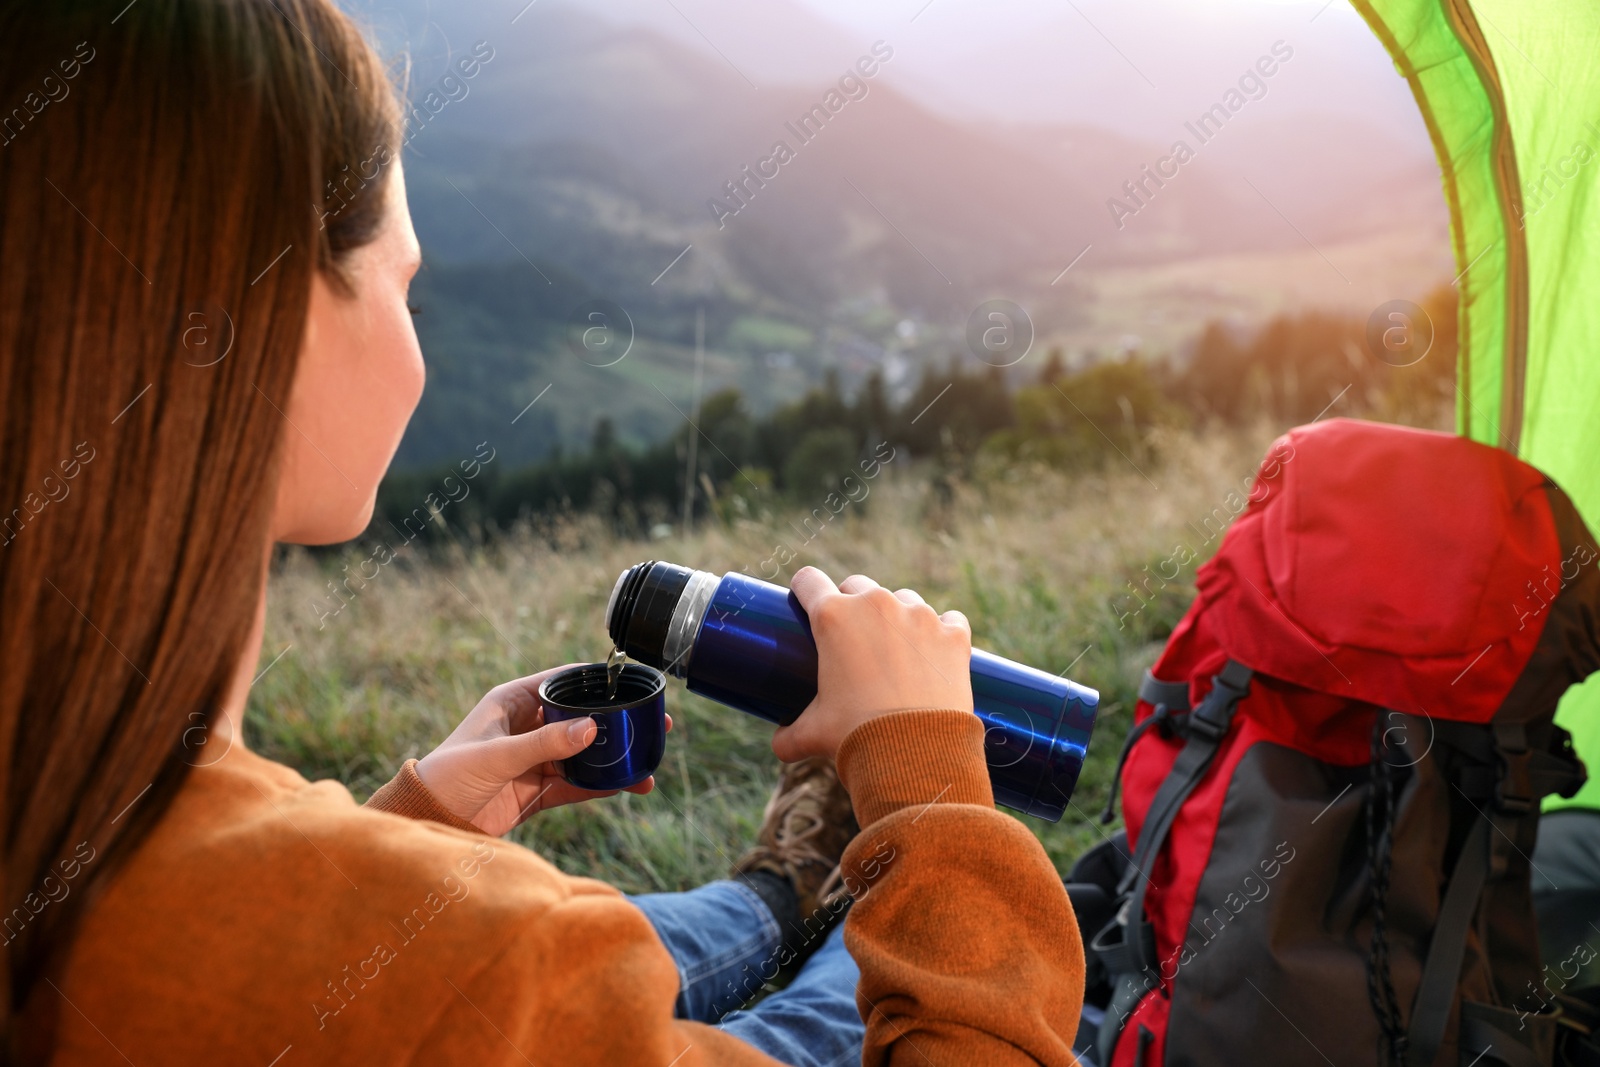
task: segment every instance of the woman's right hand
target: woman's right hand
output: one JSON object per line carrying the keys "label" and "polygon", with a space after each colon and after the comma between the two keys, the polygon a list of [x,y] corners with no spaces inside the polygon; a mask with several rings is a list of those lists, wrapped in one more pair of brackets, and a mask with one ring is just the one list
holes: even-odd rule
{"label": "woman's right hand", "polygon": [[853,575],[835,586],[827,574],[807,566],[796,573],[790,587],[807,614],[818,651],[818,685],[816,698],[793,723],[776,731],[772,748],[779,759],[789,763],[815,754],[834,757],[845,736],[862,723],[895,711],[941,709],[974,710],[970,678],[971,634],[967,618],[956,610],[939,615],[916,592],[905,588],[892,593],[867,576]]}

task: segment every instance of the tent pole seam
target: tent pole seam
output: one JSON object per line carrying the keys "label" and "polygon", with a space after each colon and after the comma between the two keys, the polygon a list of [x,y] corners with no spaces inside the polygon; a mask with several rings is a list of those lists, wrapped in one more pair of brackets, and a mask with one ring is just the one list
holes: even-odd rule
{"label": "tent pole seam", "polygon": [[1490,104],[1494,123],[1494,172],[1506,251],[1505,310],[1500,416],[1500,435],[1514,455],[1519,452],[1523,424],[1528,332],[1528,257],[1525,232],[1519,221],[1521,217],[1521,186],[1512,134],[1506,110],[1504,92],[1492,54],[1468,0],[1441,0],[1443,9],[1459,42],[1473,63]]}
{"label": "tent pole seam", "polygon": [[[1457,264],[1464,267],[1470,263],[1466,243],[1466,226],[1454,159],[1421,79],[1421,72],[1412,62],[1370,0],[1351,0],[1353,4],[1383,45],[1409,86],[1424,121],[1440,168],[1447,208],[1451,217],[1451,239]],[[1456,395],[1465,399],[1466,405],[1457,404],[1457,432],[1463,436],[1471,436],[1471,381],[1472,325],[1467,301],[1461,298],[1457,315],[1458,343]]]}

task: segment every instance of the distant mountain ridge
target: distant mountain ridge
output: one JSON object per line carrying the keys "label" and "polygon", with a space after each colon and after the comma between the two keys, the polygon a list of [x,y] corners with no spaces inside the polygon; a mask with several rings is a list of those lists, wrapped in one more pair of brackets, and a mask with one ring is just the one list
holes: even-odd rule
{"label": "distant mountain ridge", "polygon": [[[623,440],[653,440],[680,422],[690,403],[694,310],[705,309],[710,366],[761,405],[793,393],[834,365],[856,372],[885,359],[912,368],[962,352],[963,323],[979,301],[1000,295],[1027,306],[1044,338],[1078,320],[1088,296],[1064,265],[1092,245],[1086,270],[1164,264],[1199,255],[1274,253],[1370,232],[1436,226],[1437,177],[1378,129],[1341,115],[1291,121],[1260,108],[1239,114],[1138,216],[1118,231],[1107,203],[1168,146],[1087,126],[972,123],[936,114],[875,76],[803,146],[789,129],[835,86],[752,86],[733,64],[647,28],[614,25],[582,10],[548,2],[526,10],[514,26],[467,6],[433,12],[431,27],[456,55],[481,39],[495,51],[466,94],[413,138],[405,162],[412,209],[430,268],[419,284],[425,312],[418,322],[431,363],[429,390],[399,458],[408,465],[448,459],[495,403],[512,411],[558,380],[572,393],[549,413],[518,422],[511,458],[537,458],[559,443],[586,441],[599,414],[612,414]],[[566,335],[577,306],[600,298],[627,309],[638,346],[605,378],[573,355]],[[762,185],[745,180],[740,210],[719,216],[710,204],[733,205],[728,185],[768,159],[777,141],[791,142],[795,155]],[[865,40],[837,66],[841,74],[874,47]],[[412,84],[431,85],[429,57],[421,56]],[[527,289],[484,283],[527,278]]]}

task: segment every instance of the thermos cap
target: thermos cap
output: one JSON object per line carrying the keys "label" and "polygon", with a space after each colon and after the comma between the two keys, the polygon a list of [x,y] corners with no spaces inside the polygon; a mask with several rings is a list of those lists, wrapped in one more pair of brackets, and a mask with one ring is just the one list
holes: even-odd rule
{"label": "thermos cap", "polygon": [[548,723],[589,717],[597,724],[596,737],[586,749],[558,763],[563,779],[581,788],[600,791],[626,788],[644,780],[659,766],[664,753],[666,732],[665,679],[660,672],[639,664],[626,664],[618,677],[615,692],[608,695],[608,664],[596,663],[567,668],[547,678],[539,687],[539,697]]}
{"label": "thermos cap", "polygon": [[614,645],[634,660],[683,678],[696,636],[720,579],[715,575],[660,561],[647,561],[629,568],[619,577],[609,597],[606,612],[606,626]]}

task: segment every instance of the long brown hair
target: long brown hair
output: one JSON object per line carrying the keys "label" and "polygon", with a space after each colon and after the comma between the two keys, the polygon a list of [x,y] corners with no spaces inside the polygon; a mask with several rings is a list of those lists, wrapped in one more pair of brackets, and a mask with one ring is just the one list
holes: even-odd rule
{"label": "long brown hair", "polygon": [[4,1],[0,14],[0,322],[0,782],[5,834],[0,860],[0,934],[7,1061],[48,1051],[20,1037],[19,1016],[51,1018],[61,1009],[48,983],[92,890],[147,835],[183,779],[239,665],[260,595],[279,448],[315,271],[340,281],[340,255],[374,238],[382,215],[385,172],[374,175],[371,160],[399,154],[399,104],[381,62],[330,0],[151,0],[64,4]]}

